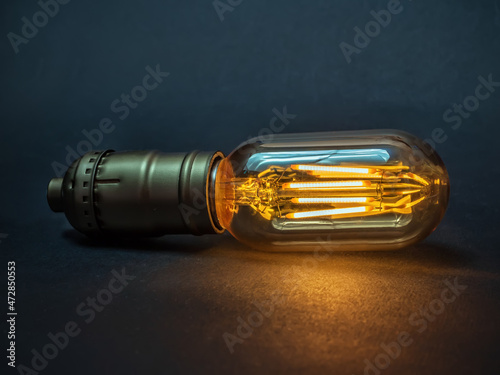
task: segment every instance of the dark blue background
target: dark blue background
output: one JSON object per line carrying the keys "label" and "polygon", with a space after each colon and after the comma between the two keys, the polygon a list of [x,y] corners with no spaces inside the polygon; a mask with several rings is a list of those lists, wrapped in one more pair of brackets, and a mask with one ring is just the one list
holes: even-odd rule
{"label": "dark blue background", "polygon": [[[220,20],[211,1],[69,1],[16,55],[6,35],[10,32],[21,34],[22,16],[30,18],[40,8],[35,1],[2,1],[0,114],[2,122],[0,167],[2,171],[0,231],[9,235],[0,244],[3,259],[18,262],[18,362],[29,366],[31,348],[40,348],[48,342],[47,333],[63,329],[65,322],[76,319],[74,309],[81,301],[106,286],[113,269],[125,268],[137,278],[42,372],[47,374],[122,373],[244,373],[297,372],[363,373],[365,358],[373,359],[381,351],[379,343],[394,340],[398,332],[408,328],[408,316],[440,295],[444,280],[459,277],[469,288],[382,373],[495,373],[498,369],[498,321],[500,288],[498,242],[500,88],[455,130],[442,119],[444,111],[474,93],[480,75],[500,82],[500,1],[401,1],[403,9],[348,65],[338,45],[342,42],[353,44],[355,26],[362,28],[372,19],[369,11],[386,9],[388,1],[243,1]],[[285,269],[302,264],[305,255],[262,254],[249,250],[228,237],[171,237],[152,242],[112,246],[91,244],[74,232],[64,218],[49,211],[45,198],[46,185],[54,173],[52,162],[64,163],[67,145],[74,149],[84,138],[81,131],[95,129],[103,117],[112,119],[117,128],[104,137],[98,148],[180,151],[220,149],[227,153],[242,141],[268,127],[275,108],[297,115],[285,132],[397,128],[428,139],[436,128],[442,128],[448,140],[436,146],[450,173],[452,191],[449,209],[440,227],[423,243],[398,253],[340,254],[323,262],[297,290],[285,289],[290,299],[231,355],[222,340],[222,333],[236,330],[238,317],[250,314],[253,300],[268,298]],[[142,82],[146,66],[157,66],[171,74],[122,122],[110,109],[110,103]]]}

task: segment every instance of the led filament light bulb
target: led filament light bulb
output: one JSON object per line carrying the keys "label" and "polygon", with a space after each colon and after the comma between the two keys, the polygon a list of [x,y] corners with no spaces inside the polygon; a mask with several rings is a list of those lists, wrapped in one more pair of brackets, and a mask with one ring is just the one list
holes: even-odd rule
{"label": "led filament light bulb", "polygon": [[240,241],[255,248],[280,251],[349,250],[395,250],[414,243],[424,238],[435,229],[445,212],[449,194],[449,181],[447,171],[439,156],[419,139],[405,132],[391,131],[360,131],[271,135],[268,140],[255,138],[243,143],[226,158],[221,152],[178,154],[165,154],[154,151],[116,153],[112,151],[91,152],[74,162],[63,179],[54,179],[49,183],[48,194],[49,204],[54,211],[64,211],[74,227],[84,233],[123,236],[154,236],[176,233],[200,234],[229,232]]}

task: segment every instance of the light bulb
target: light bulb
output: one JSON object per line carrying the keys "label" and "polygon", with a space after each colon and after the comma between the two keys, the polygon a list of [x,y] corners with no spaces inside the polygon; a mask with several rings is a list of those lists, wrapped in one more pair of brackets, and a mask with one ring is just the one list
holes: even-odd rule
{"label": "light bulb", "polygon": [[254,138],[242,144],[226,157],[221,152],[177,154],[166,154],[154,151],[115,152],[111,151],[91,152],[74,162],[64,177],[50,180],[48,191],[49,206],[55,211],[64,211],[72,225],[83,233],[122,236],[156,236],[175,233],[201,234],[229,232],[240,241],[254,248],[277,251],[354,250],[395,250],[414,243],[424,238],[435,229],[445,212],[449,194],[449,180],[445,166],[435,151],[413,135],[396,130],[314,133],[268,135],[268,139]]}

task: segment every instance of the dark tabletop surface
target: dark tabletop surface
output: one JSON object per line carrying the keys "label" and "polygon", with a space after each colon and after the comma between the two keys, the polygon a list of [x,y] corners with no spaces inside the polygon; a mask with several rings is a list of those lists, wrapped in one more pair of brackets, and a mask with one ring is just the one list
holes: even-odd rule
{"label": "dark tabletop surface", "polygon": [[[53,17],[36,14],[43,8],[34,1],[2,1],[1,87],[1,169],[0,246],[4,302],[1,314],[7,314],[7,261],[16,261],[16,364],[26,368],[14,370],[3,355],[0,373],[83,374],[329,373],[338,374],[498,374],[500,365],[499,184],[500,88],[491,83],[488,91],[475,92],[482,81],[500,82],[500,1],[370,1],[249,1],[73,1],[57,6],[47,0]],[[253,251],[228,236],[173,236],[147,241],[93,243],[72,229],[63,215],[50,212],[45,199],[46,186],[71,149],[75,151],[104,117],[113,121],[114,129],[95,144],[95,149],[158,149],[171,152],[219,149],[227,153],[239,143],[267,128],[276,108],[296,115],[285,132],[398,128],[432,140],[448,169],[451,181],[450,207],[438,229],[422,243],[397,252],[335,253],[318,260],[311,254],[278,254]],[[113,112],[110,104],[142,83],[148,68],[169,72],[134,109]],[[455,103],[475,107],[455,122],[442,119]],[[373,36],[364,47],[354,28],[367,26]],[[394,11],[384,27],[370,22],[389,8]],[[96,296],[111,299],[91,310],[85,303]],[[1,348],[8,348],[6,315],[3,317]],[[37,32],[24,25],[23,17],[40,25]],[[61,347],[54,352],[51,337],[59,337]],[[38,353],[52,357],[44,364]],[[110,284],[117,292],[109,295]]]}

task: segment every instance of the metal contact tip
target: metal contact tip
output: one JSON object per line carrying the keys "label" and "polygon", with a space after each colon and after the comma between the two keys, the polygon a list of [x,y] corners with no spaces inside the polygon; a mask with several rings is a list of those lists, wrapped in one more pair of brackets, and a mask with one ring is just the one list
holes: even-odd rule
{"label": "metal contact tip", "polygon": [[54,212],[64,212],[64,206],[62,196],[62,192],[63,178],[54,178],[49,181],[47,192],[47,200],[50,207]]}

